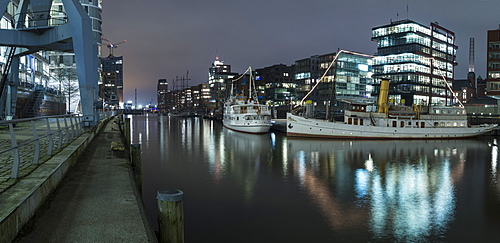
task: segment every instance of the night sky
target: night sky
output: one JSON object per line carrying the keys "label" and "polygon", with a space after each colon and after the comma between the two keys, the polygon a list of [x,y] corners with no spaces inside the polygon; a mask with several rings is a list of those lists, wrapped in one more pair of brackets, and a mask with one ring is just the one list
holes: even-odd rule
{"label": "night sky", "polygon": [[[427,26],[432,22],[436,22],[455,33],[458,48],[457,59],[459,64],[455,70],[455,79],[465,79],[468,71],[469,55],[469,38],[475,37],[475,70],[477,75],[486,78],[486,40],[487,30],[498,29],[500,22],[500,0],[306,0],[254,0],[250,1],[232,0],[103,0],[102,21],[103,37],[114,43],[128,41],[114,50],[114,56],[124,56],[124,100],[134,100],[136,88],[138,105],[156,104],[156,85],[158,79],[172,80],[183,76],[189,71],[189,87],[208,81],[208,71],[217,55],[226,64],[232,65],[232,72],[243,73],[250,65],[255,69],[282,63],[290,66],[296,60],[337,51],[338,48],[370,54],[376,54],[376,43],[371,41],[371,29],[394,21],[408,18]],[[103,57],[109,54],[108,49],[104,46]]]}

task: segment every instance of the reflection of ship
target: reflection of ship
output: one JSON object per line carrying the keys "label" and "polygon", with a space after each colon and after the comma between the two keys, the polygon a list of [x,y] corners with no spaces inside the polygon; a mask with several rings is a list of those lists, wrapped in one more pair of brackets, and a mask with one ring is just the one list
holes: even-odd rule
{"label": "reflection of ship", "polygon": [[236,154],[243,153],[251,155],[258,156],[265,153],[266,155],[270,151],[271,145],[271,139],[269,134],[256,134],[242,133],[227,129],[224,129],[224,139],[227,144],[226,148],[228,148]]}
{"label": "reflection of ship", "polygon": [[173,117],[189,117],[190,115],[191,114],[187,111],[178,111],[176,112],[170,112],[169,111],[168,116]]}
{"label": "reflection of ship", "polygon": [[[294,161],[293,166],[295,173],[305,190],[321,210],[334,230],[351,230],[356,227],[360,227],[360,222],[366,222],[373,235],[370,241],[378,240],[395,242],[408,241],[418,241],[426,236],[428,240],[442,235],[448,227],[456,209],[455,186],[462,180],[469,151],[480,151],[489,145],[485,142],[474,140],[411,140],[404,143],[394,140],[325,140],[287,139],[287,149],[288,159]],[[348,203],[352,197],[356,198],[352,203]]]}
{"label": "reflection of ship", "polygon": [[250,77],[248,95],[248,99],[242,95],[238,96],[234,95],[234,88],[231,86],[231,95],[225,103],[224,106],[223,125],[228,128],[236,131],[250,133],[267,133],[271,126],[271,112],[267,106],[259,103],[256,93],[252,86],[253,85],[252,71],[249,67]]}
{"label": "reflection of ship", "polygon": [[254,195],[255,188],[258,183],[259,175],[264,164],[268,163],[272,155],[271,139],[270,134],[255,134],[243,133],[227,129],[223,129],[224,151],[221,155],[221,162],[217,171],[224,174],[229,173],[237,179],[237,182],[242,184],[242,188],[245,188],[244,195],[246,200],[250,200]]}

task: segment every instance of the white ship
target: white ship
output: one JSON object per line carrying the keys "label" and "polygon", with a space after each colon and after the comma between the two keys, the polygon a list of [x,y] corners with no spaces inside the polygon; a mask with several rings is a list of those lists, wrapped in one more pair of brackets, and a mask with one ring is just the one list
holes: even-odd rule
{"label": "white ship", "polygon": [[258,99],[253,90],[255,90],[253,81],[251,67],[246,72],[250,71],[250,79],[249,84],[248,97],[241,95],[238,96],[234,94],[234,90],[231,86],[231,95],[224,104],[223,123],[224,127],[236,131],[248,133],[266,133],[270,130],[271,124],[271,113],[269,108],[265,105],[259,104]]}
{"label": "white ship", "polygon": [[461,138],[472,137],[487,133],[493,130],[498,124],[469,125],[465,108],[463,107],[448,107],[444,106],[430,107],[426,110],[421,107],[416,106],[410,107],[395,105],[388,105],[387,101],[389,80],[383,80],[381,83],[381,90],[376,111],[369,111],[367,104],[357,104],[353,103],[350,105],[351,109],[344,112],[344,121],[333,121],[308,118],[287,112],[287,136],[294,137],[350,138],[373,139],[426,139]]}

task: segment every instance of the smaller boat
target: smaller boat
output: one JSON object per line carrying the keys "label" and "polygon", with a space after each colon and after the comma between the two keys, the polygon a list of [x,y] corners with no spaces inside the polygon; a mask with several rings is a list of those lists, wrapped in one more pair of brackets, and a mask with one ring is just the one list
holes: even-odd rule
{"label": "smaller boat", "polygon": [[[251,67],[240,78],[248,72],[250,72],[249,93],[248,98],[243,95],[235,95],[233,86],[231,89],[231,95],[224,104],[223,122],[223,126],[229,129],[241,132],[250,133],[265,133],[269,132],[271,125],[271,111],[265,104],[259,104],[258,99],[254,92],[255,88],[252,89],[252,85],[254,85]],[[232,87],[235,81],[240,79],[235,79],[232,84]]]}

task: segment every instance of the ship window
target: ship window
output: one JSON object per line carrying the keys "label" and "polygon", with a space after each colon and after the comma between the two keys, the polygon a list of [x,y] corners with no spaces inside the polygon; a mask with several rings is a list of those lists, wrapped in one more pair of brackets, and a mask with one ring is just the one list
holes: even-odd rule
{"label": "ship window", "polygon": [[354,125],[358,125],[358,119],[354,119]]}
{"label": "ship window", "polygon": [[348,124],[352,124],[352,118],[348,118]]}
{"label": "ship window", "polygon": [[461,122],[460,125],[461,127],[465,127],[465,122]]}
{"label": "ship window", "polygon": [[421,122],[421,126],[419,127],[424,128],[425,128],[425,123],[423,122]]}
{"label": "ship window", "polygon": [[397,122],[395,121],[392,122],[392,127],[397,127]]}
{"label": "ship window", "polygon": [[445,127],[445,122],[441,122],[440,125],[441,127]]}
{"label": "ship window", "polygon": [[453,127],[457,127],[458,125],[458,123],[457,122],[453,122]]}
{"label": "ship window", "polygon": [[436,127],[440,124],[438,122],[434,122],[434,126]]}
{"label": "ship window", "polygon": [[400,123],[400,127],[405,127],[405,125],[404,121],[401,121]]}
{"label": "ship window", "polygon": [[364,125],[363,122],[365,120],[361,119],[360,121],[360,125]]}

